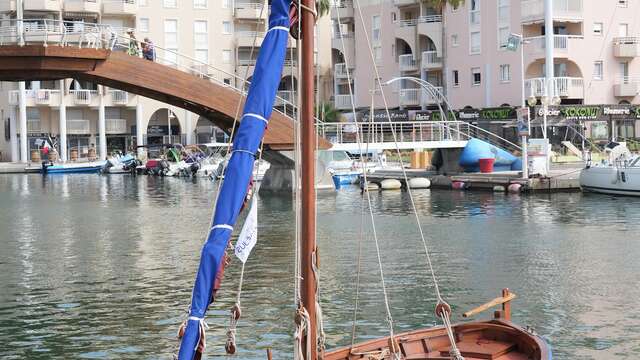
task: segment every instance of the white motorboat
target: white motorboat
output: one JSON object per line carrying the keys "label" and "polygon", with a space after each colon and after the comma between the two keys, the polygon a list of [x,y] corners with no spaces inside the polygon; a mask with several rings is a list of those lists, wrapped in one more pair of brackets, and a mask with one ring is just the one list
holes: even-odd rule
{"label": "white motorboat", "polygon": [[580,185],[583,191],[602,193],[614,195],[640,196],[640,156],[631,154],[624,143],[620,143],[612,142],[606,146],[605,151],[608,158],[594,164],[589,161],[584,169],[581,170],[580,177]]}

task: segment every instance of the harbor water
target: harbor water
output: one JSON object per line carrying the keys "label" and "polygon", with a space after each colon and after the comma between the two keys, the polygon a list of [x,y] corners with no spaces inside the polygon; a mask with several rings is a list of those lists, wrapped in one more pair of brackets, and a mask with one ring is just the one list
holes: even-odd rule
{"label": "harbor water", "polygon": [[[200,251],[208,227],[217,184],[208,181],[149,177],[82,175],[1,175],[0,182],[0,358],[4,359],[170,359],[178,346],[175,333],[186,314]],[[555,359],[640,359],[640,200],[578,193],[533,196],[430,190],[415,191],[415,203],[429,244],[438,282],[445,299],[454,307],[454,321],[462,321],[461,313],[497,296],[506,286],[518,295],[512,306],[514,322],[531,327],[552,345]],[[318,242],[320,249],[321,300],[328,348],[351,344],[358,263],[360,264],[359,295],[355,332],[357,342],[389,333],[380,271],[369,219],[366,215],[363,234],[361,195],[356,188],[318,196]],[[291,196],[262,196],[259,201],[259,242],[247,264],[241,298],[243,314],[237,329],[238,353],[232,359],[265,359],[266,348],[272,348],[275,359],[292,359],[294,296],[294,217]],[[371,194],[382,260],[382,266],[395,333],[436,324],[434,289],[407,192],[393,191]],[[218,301],[209,309],[207,359],[223,356],[230,309],[236,299],[241,263],[236,260],[229,266]],[[358,262],[359,243],[363,252]]]}

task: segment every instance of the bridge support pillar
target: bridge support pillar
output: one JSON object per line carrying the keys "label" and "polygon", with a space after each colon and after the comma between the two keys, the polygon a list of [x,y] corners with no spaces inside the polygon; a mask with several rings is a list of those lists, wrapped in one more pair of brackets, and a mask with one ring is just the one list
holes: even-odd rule
{"label": "bridge support pillar", "polygon": [[143,147],[144,143],[143,138],[143,116],[144,118],[143,109],[143,105],[139,100],[136,107],[136,134],[137,154],[138,158],[143,158],[145,152]]}
{"label": "bridge support pillar", "polygon": [[99,145],[99,156],[100,160],[104,160],[107,158],[106,123],[105,112],[104,97],[101,91],[100,96],[98,111],[98,123]]}
{"label": "bridge support pillar", "polygon": [[14,162],[19,162],[18,142],[17,133],[17,127],[16,129],[17,123],[16,119],[17,113],[15,106],[10,106],[10,139],[11,161]]}
{"label": "bridge support pillar", "polygon": [[[59,110],[59,125],[60,147],[60,157],[63,162],[67,162],[67,123],[66,106],[64,100],[64,96],[61,96],[61,100]],[[62,94],[64,94],[64,90],[65,88],[64,84],[64,80],[61,80],[61,84]]]}
{"label": "bridge support pillar", "polygon": [[26,102],[26,97],[25,82],[21,81],[19,84],[19,116],[20,138],[20,160],[22,163],[26,163],[29,161],[28,154],[28,134],[27,125]]}
{"label": "bridge support pillar", "polygon": [[194,143],[193,140],[193,130],[192,117],[192,113],[189,111],[185,110],[186,114],[185,121],[186,145],[191,145]]}
{"label": "bridge support pillar", "polygon": [[[267,150],[262,157],[269,162],[271,166],[266,172],[260,186],[260,193],[292,192],[295,180],[294,164],[294,155],[292,151],[275,151]],[[332,180],[331,175],[322,161],[318,159],[316,167],[316,190],[335,190]]]}

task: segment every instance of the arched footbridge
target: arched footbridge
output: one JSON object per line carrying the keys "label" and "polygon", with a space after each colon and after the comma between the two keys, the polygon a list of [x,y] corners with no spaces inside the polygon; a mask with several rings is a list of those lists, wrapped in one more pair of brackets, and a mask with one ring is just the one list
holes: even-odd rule
{"label": "arched footbridge", "polygon": [[[156,47],[157,60],[151,61],[128,54],[122,50],[129,48],[133,42],[109,26],[80,23],[59,22],[51,20],[12,20],[9,25],[0,26],[0,81],[49,80],[72,78],[89,81],[153,99],[185,109],[211,120],[222,129],[228,130],[232,127],[239,101],[244,101],[243,84],[248,88],[241,78],[172,51]],[[273,150],[292,150],[294,140],[293,119],[280,111],[273,111],[264,141],[266,148]],[[293,113],[295,107],[283,99],[277,98],[277,102]],[[329,142],[321,138],[319,145],[323,150],[332,146]]]}

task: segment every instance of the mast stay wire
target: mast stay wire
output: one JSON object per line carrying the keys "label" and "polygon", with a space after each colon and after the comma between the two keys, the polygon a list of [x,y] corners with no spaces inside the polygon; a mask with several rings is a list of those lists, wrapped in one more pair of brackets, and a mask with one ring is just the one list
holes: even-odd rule
{"label": "mast stay wire", "polygon": [[[433,281],[438,303],[436,310],[441,309],[440,313],[436,312],[436,315],[441,317],[447,330],[451,344],[451,350],[453,358],[457,360],[462,356],[455,356],[456,351],[459,353],[449,320],[450,311],[450,306],[446,303],[442,297],[431,259],[428,246],[417,210],[405,168],[402,159],[395,128],[391,125],[391,130],[397,154],[398,155],[404,180],[406,185],[411,205],[423,245],[428,266]],[[375,63],[375,58],[362,12],[359,0],[354,0],[365,37],[376,78],[375,83],[379,89],[384,105],[387,119],[390,124],[392,123],[387,99],[381,82],[380,73]],[[371,121],[373,114],[370,112],[369,120]]]}

